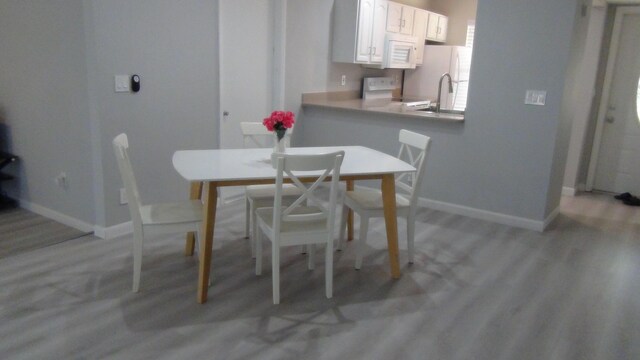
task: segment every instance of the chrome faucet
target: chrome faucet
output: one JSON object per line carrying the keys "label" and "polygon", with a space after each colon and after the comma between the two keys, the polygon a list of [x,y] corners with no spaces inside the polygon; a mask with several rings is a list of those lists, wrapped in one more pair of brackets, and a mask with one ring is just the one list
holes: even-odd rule
{"label": "chrome faucet", "polygon": [[448,85],[449,89],[448,91],[449,93],[453,93],[452,79],[449,73],[444,73],[440,78],[438,88],[438,94],[436,107],[436,111],[438,114],[441,110],[441,92],[443,79],[446,77],[448,78]]}

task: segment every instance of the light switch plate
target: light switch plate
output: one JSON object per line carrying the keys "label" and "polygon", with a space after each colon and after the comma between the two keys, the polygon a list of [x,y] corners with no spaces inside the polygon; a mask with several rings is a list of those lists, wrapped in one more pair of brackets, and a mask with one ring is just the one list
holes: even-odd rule
{"label": "light switch plate", "polygon": [[548,92],[541,90],[528,90],[526,91],[525,100],[525,104],[534,105],[544,106],[546,101],[546,93]]}
{"label": "light switch plate", "polygon": [[130,92],[130,79],[128,75],[115,75],[115,92]]}

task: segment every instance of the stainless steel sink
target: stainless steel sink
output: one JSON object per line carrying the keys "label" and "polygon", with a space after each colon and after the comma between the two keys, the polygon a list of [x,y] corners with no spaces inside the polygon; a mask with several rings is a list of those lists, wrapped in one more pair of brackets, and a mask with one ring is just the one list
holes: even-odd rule
{"label": "stainless steel sink", "polygon": [[418,109],[415,111],[419,111],[424,113],[433,114],[439,114],[437,113],[443,114],[447,114],[464,115],[464,111],[455,110],[451,110],[441,109],[440,112],[436,112],[433,108],[427,108],[423,109]]}

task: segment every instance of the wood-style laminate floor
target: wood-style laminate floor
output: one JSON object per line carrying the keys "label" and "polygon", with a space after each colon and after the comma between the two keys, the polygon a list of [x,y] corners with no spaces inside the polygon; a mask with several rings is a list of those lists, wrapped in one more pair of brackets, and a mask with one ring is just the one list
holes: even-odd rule
{"label": "wood-style laminate floor", "polygon": [[65,241],[87,235],[87,233],[70,227],[21,208],[0,209],[0,259],[17,254],[52,245]]}
{"label": "wood-style laminate floor", "polygon": [[324,298],[324,264],[318,251],[316,271],[306,271],[305,257],[294,248],[283,252],[281,305],[271,304],[271,278],[268,264],[262,277],[255,277],[248,241],[243,239],[244,209],[240,202],[219,209],[213,260],[214,276],[206,305],[196,304],[197,259],[183,256],[183,236],[160,237],[146,244],[140,294],[131,293],[130,236],[108,241],[88,236],[0,260],[0,358],[9,359],[467,359],[640,359],[640,208],[625,207],[606,194],[563,198],[561,215],[546,233],[538,233],[426,209],[419,210],[416,231],[416,264],[407,266],[404,222],[400,223],[402,278],[394,282],[389,275],[383,223],[372,222],[363,270],[353,270],[354,244],[336,256],[333,300]]}

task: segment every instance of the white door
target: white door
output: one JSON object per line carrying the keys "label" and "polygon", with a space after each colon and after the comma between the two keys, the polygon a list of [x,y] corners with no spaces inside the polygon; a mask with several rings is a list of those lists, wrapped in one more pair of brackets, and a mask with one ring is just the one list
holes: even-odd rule
{"label": "white door", "polygon": [[[242,148],[244,144],[240,126],[240,122],[260,122],[271,113],[273,105],[274,83],[273,75],[274,69],[274,8],[278,7],[277,1],[251,0],[219,0],[219,45],[220,87],[220,123],[219,140],[220,148]],[[245,191],[240,187],[226,187],[219,193],[223,202],[239,198]]]}
{"label": "white door", "polygon": [[613,35],[612,48],[617,50],[611,52],[605,82],[610,84],[608,97],[606,93],[606,84],[601,105],[600,116],[596,138],[601,134],[599,148],[594,144],[594,153],[597,153],[597,162],[593,184],[594,189],[618,193],[629,192],[640,196],[640,124],[638,114],[638,99],[640,66],[640,9],[626,7],[618,9]]}
{"label": "white door", "polygon": [[243,148],[243,140],[239,124],[241,122],[260,122],[272,112],[273,36],[273,2],[261,0],[219,0],[220,50],[220,148]]}

